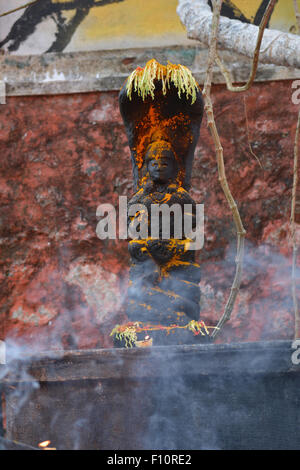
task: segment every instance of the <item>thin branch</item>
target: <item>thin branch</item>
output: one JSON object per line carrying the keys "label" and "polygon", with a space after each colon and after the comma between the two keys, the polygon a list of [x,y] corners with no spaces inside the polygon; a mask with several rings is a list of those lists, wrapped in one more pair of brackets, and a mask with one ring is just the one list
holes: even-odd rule
{"label": "thin branch", "polygon": [[249,125],[247,109],[246,100],[245,95],[244,98],[244,108],[246,124],[246,128],[248,144],[249,150],[252,156],[256,159],[262,170],[264,170],[264,169],[258,157],[254,152],[250,141],[249,130]]}
{"label": "thin branch", "polygon": [[213,73],[213,67],[215,60],[217,49],[218,29],[220,17],[220,13],[223,0],[216,0],[214,3],[209,55],[205,83],[203,93],[205,104],[205,110],[207,114],[208,125],[215,145],[218,168],[219,180],[227,201],[232,212],[237,234],[237,244],[236,271],[230,294],[225,307],[224,312],[215,329],[211,336],[215,338],[225,322],[229,320],[236,300],[240,285],[242,273],[242,267],[244,248],[244,238],[246,233],[242,223],[238,209],[229,187],[226,176],[223,154],[223,150],[215,121],[211,96],[211,88]]}
{"label": "thin branch", "polygon": [[[300,68],[300,35],[277,31],[272,29],[266,29],[263,36],[260,55],[259,59],[260,63],[267,63],[276,65],[296,68]],[[242,21],[221,16],[220,20],[218,38],[218,47],[231,52],[241,54],[248,57],[253,58],[256,46],[259,27],[255,25],[241,22]],[[209,45],[212,17],[212,11],[208,4],[208,0],[178,0],[177,12],[184,26],[186,27],[188,38],[198,40],[203,44],[207,46]]]}
{"label": "thin branch", "polygon": [[294,7],[296,19],[296,21],[298,29],[298,33],[300,34],[300,13],[298,5],[298,0],[293,0]]}
{"label": "thin branch", "polygon": [[31,5],[36,3],[41,0],[34,0],[30,2],[29,2],[26,4],[22,6],[18,7],[14,9],[1,14],[0,13],[0,17],[3,17],[20,10],[23,9],[24,9]]}
{"label": "thin branch", "polygon": [[292,194],[291,215],[290,222],[292,242],[293,246],[292,271],[292,292],[294,309],[295,319],[295,339],[300,338],[300,319],[298,303],[296,291],[296,268],[297,254],[298,250],[296,236],[295,217],[296,199],[298,180],[298,165],[299,149],[298,142],[299,138],[300,120],[300,110],[299,112],[295,138],[294,153],[293,185]]}
{"label": "thin branch", "polygon": [[[269,0],[261,0],[260,6],[257,8],[256,13],[253,20],[253,24],[258,25],[260,24],[267,7],[268,7]],[[267,27],[269,27],[269,23],[268,21]]]}
{"label": "thin branch", "polygon": [[229,72],[226,68],[224,64],[217,53],[216,58],[216,62],[220,69],[226,81],[227,89],[233,92],[243,92],[248,90],[252,85],[255,79],[257,71],[259,59],[261,45],[264,33],[265,30],[268,24],[276,3],[279,1],[277,0],[270,0],[268,5],[266,9],[259,27],[259,30],[254,54],[250,76],[246,84],[242,86],[233,86],[232,80]]}

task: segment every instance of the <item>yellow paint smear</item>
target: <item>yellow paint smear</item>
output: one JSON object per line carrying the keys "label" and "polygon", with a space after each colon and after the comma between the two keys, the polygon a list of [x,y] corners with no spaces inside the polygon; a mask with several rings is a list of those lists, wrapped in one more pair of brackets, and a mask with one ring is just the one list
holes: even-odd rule
{"label": "yellow paint smear", "polygon": [[112,4],[101,7],[94,7],[82,26],[82,29],[87,39],[106,39],[111,37],[132,36],[143,37],[159,35],[165,35],[169,33],[181,33],[185,36],[185,31],[176,13],[177,0],[152,0],[147,2],[144,0],[124,0],[124,2]]}
{"label": "yellow paint smear", "polygon": [[[193,43],[188,41],[186,31],[182,25],[176,12],[177,0],[152,0],[148,1],[142,0],[125,0],[121,2],[91,8],[89,14],[78,28],[71,41],[73,47],[92,49],[104,48],[143,47],[153,45]],[[296,19],[292,0],[279,0],[275,7],[270,23],[270,28],[286,31],[295,32]],[[249,20],[253,21],[262,0],[230,0]],[[75,10],[63,12],[64,17],[70,18],[75,15]],[[53,3],[71,2],[73,0],[52,0]],[[300,9],[300,0],[297,1]]]}

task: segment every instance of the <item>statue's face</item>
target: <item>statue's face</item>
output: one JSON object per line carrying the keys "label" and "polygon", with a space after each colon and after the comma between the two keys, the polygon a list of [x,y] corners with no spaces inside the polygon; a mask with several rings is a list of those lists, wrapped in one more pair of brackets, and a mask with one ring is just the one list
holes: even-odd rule
{"label": "statue's face", "polygon": [[165,183],[176,178],[176,173],[177,173],[175,157],[173,152],[171,148],[157,145],[150,148],[147,153],[147,158],[149,159],[148,166],[148,170],[152,181],[159,183]]}
{"label": "statue's face", "polygon": [[172,179],[176,176],[174,161],[170,159],[166,158],[162,158],[158,159],[152,159],[148,164],[148,170],[151,178],[154,182],[165,183]]}

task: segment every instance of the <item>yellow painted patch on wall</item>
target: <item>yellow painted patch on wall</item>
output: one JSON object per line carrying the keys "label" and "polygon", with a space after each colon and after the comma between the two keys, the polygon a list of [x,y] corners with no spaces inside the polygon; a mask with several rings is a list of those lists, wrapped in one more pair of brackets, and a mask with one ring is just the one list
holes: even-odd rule
{"label": "yellow painted patch on wall", "polygon": [[[67,50],[82,49],[108,49],[132,47],[140,47],[183,44],[195,44],[195,42],[187,39],[185,30],[181,24],[176,12],[177,0],[151,0],[147,2],[143,0],[125,0],[118,3],[114,3],[101,7],[94,7],[75,33]],[[274,10],[270,23],[270,28],[294,32],[296,23],[293,0],[279,0]],[[232,2],[244,15],[248,20],[253,21],[256,14],[262,2],[261,0],[233,0]],[[300,0],[298,2],[300,8]]]}
{"label": "yellow painted patch on wall", "polygon": [[186,38],[186,32],[179,19],[176,13],[177,0],[153,0],[149,1],[141,0],[124,0],[124,2],[109,4],[100,8],[93,8],[88,16],[80,26],[73,38],[72,43],[74,45],[79,43],[89,45],[95,44],[100,45],[105,48],[143,47],[153,45],[172,45],[193,43]]}

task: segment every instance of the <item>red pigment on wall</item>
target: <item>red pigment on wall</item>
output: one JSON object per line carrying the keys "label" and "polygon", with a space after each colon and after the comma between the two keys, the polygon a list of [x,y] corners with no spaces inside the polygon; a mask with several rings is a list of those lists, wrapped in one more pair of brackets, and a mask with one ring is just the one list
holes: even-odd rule
{"label": "red pigment on wall", "polygon": [[[126,321],[124,310],[129,262],[126,241],[100,241],[96,235],[96,208],[101,203],[118,204],[118,195],[132,195],[132,182],[130,154],[118,107],[118,92],[104,92],[72,95],[24,97],[9,97],[0,114],[1,170],[0,182],[1,202],[0,338],[16,337],[43,349],[58,347],[71,348],[108,347],[112,345],[109,333],[115,324]],[[242,95],[229,93],[222,85],[213,88],[216,120],[224,149],[225,164],[230,187],[238,204],[247,233],[244,271],[240,294],[231,319],[217,341],[222,342],[293,338],[294,325],[291,289],[291,248],[289,225],[293,164],[293,147],[298,109],[292,102],[291,81],[256,84],[245,94],[249,121],[249,137],[254,151],[263,166],[263,171],[249,150]],[[215,324],[222,313],[234,277],[235,235],[232,217],[219,184],[214,148],[204,119],[194,161],[191,195],[197,202],[204,203],[206,220],[204,249],[197,256],[202,268],[201,318],[209,325]]]}

